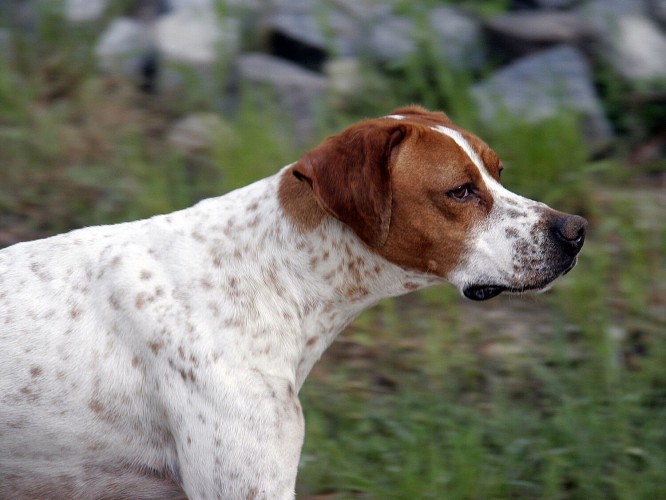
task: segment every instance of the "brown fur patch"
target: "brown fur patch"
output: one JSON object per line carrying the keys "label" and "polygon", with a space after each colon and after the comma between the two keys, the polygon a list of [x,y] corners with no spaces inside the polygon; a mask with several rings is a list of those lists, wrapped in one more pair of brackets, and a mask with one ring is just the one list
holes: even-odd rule
{"label": "brown fur patch", "polygon": [[[496,154],[479,138],[454,124],[444,113],[432,113],[416,105],[395,110],[392,114],[404,116],[401,120],[386,117],[359,123],[332,137],[306,155],[283,175],[280,186],[280,201],[285,211],[301,228],[312,229],[318,225],[327,212],[351,227],[361,239],[390,261],[405,268],[418,270],[445,277],[459,261],[468,244],[471,231],[491,210],[493,201],[476,166],[463,150],[450,137],[430,129],[438,124],[459,131],[481,158],[491,176],[499,180],[500,161]],[[475,198],[463,203],[446,196],[448,192],[467,183],[476,187]],[[359,296],[359,290],[347,290],[350,295]]]}
{"label": "brown fur patch", "polygon": [[280,204],[285,212],[294,223],[300,228],[307,231],[311,231],[317,227],[327,215],[324,211],[317,203],[308,185],[295,177],[294,172],[294,167],[292,167],[284,172],[280,181],[278,194]]}
{"label": "brown fur patch", "polygon": [[406,135],[406,127],[396,122],[389,126],[378,122],[369,121],[350,127],[339,134],[330,137],[316,148],[304,155],[294,167],[294,173],[298,178],[311,187],[317,201],[324,210],[352,228],[363,241],[373,247],[381,246],[386,239],[390,223],[392,193],[389,166],[393,151]]}

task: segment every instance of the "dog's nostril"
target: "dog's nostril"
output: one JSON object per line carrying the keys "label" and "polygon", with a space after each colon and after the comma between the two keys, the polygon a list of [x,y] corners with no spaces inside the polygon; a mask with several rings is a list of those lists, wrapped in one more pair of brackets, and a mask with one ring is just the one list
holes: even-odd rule
{"label": "dog's nostril", "polygon": [[574,242],[584,237],[587,225],[587,220],[582,217],[573,215],[575,216],[568,216],[558,219],[554,226],[555,231],[558,237],[562,239],[562,240]]}
{"label": "dog's nostril", "polygon": [[587,225],[587,220],[582,217],[573,215],[575,216],[567,216],[559,217],[554,223],[552,227],[554,234],[560,241],[565,252],[570,255],[576,255],[580,250],[584,242]]}

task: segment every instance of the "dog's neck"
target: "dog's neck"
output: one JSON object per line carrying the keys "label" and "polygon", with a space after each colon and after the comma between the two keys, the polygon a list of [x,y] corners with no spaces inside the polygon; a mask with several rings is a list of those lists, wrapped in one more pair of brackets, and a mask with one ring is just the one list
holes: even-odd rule
{"label": "dog's neck", "polygon": [[310,193],[307,184],[299,181],[285,168],[276,175],[255,183],[214,201],[223,204],[215,211],[223,217],[210,226],[208,239],[217,243],[208,250],[214,260],[216,251],[221,259],[233,255],[234,265],[221,268],[222,277],[230,295],[240,297],[233,310],[223,315],[222,326],[243,325],[241,330],[257,337],[254,351],[248,354],[252,361],[271,367],[285,377],[289,370],[298,389],[314,364],[344,327],[361,312],[383,298],[400,295],[431,284],[440,279],[403,269],[389,262],[367,246],[346,226],[323,212]]}

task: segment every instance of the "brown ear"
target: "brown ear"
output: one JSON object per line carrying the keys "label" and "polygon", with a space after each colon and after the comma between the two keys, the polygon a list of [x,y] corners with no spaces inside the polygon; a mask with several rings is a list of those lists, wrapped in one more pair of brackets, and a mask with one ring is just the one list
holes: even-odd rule
{"label": "brown ear", "polygon": [[379,247],[384,244],[388,236],[391,214],[392,196],[390,174],[390,165],[394,149],[406,136],[406,126],[398,124],[392,126],[365,123],[352,127],[337,135],[329,138],[315,149],[305,154],[294,167],[294,175],[299,179],[309,183],[320,206],[327,212],[352,228],[365,243],[373,247]]}

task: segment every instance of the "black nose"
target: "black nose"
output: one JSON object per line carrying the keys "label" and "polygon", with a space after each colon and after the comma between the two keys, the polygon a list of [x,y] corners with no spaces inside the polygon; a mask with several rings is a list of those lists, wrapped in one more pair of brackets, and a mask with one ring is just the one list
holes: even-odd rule
{"label": "black nose", "polygon": [[565,215],[557,218],[553,223],[551,229],[562,249],[566,254],[572,257],[578,254],[583,245],[585,238],[585,234],[587,226],[587,220],[582,217],[574,215]]}

